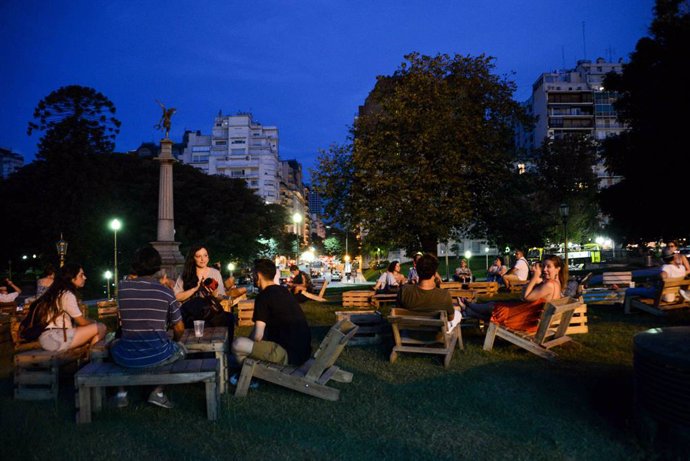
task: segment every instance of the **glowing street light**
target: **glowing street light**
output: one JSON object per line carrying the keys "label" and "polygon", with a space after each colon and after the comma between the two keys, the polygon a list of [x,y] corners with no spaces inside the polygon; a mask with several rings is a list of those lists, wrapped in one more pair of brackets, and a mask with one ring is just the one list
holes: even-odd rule
{"label": "glowing street light", "polygon": [[118,300],[118,271],[117,248],[117,231],[122,228],[122,222],[116,218],[111,220],[109,224],[110,229],[113,230],[114,234],[114,278],[115,282],[114,293],[114,297]]}
{"label": "glowing street light", "polygon": [[486,264],[486,269],[488,270],[489,267],[488,262],[489,246],[487,245],[484,250],[485,250]]}
{"label": "glowing street light", "polygon": [[63,239],[63,236],[61,232],[60,239],[56,244],[56,249],[59,256],[60,263],[60,267],[64,266],[65,257],[67,253],[68,243],[68,242]]}
{"label": "glowing street light", "polygon": [[106,270],[104,274],[104,278],[106,279],[107,293],[107,299],[110,299],[110,281],[113,275],[111,271],[110,270]]}
{"label": "glowing street light", "polygon": [[296,212],[295,212],[292,217],[292,218],[294,225],[294,232],[295,234],[299,234],[298,231],[298,225],[302,220],[302,216],[300,213]]}

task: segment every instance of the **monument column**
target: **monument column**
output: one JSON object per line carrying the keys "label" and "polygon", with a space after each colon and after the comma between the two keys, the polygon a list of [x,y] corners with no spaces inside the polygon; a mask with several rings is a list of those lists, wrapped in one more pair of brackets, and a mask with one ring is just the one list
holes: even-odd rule
{"label": "monument column", "polygon": [[173,192],[173,163],[176,161],[172,155],[172,141],[166,136],[161,142],[161,150],[160,155],[155,159],[160,162],[158,218],[157,227],[157,241],[151,242],[152,246],[157,249],[161,256],[162,260],[162,267],[166,269],[169,277],[174,278],[180,274],[184,259],[179,250],[179,242],[174,241],[174,215]]}

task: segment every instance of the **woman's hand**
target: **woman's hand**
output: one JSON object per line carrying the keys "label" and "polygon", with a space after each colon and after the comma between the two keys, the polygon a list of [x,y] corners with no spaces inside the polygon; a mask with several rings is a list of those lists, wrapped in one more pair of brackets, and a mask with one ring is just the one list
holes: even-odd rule
{"label": "woman's hand", "polygon": [[540,264],[539,263],[535,263],[532,268],[533,268],[533,278],[535,279],[536,283],[540,283],[543,281],[542,276],[542,268]]}

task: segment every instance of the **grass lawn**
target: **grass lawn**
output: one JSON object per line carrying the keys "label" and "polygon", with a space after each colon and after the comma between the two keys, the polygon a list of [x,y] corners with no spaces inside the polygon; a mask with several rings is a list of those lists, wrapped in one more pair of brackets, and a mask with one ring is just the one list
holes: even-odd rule
{"label": "grass lawn", "polygon": [[[167,411],[145,403],[146,389],[131,389],[128,409],[105,408],[89,425],[75,426],[73,389],[69,377],[62,381],[58,403],[14,401],[6,353],[0,385],[0,451],[2,459],[289,459],[604,459],[609,460],[658,458],[638,442],[633,428],[632,338],[635,333],[652,327],[690,324],[688,313],[662,320],[640,312],[625,317],[621,307],[590,306],[588,334],[575,336],[576,343],[558,347],[559,361],[553,364],[497,339],[494,352],[482,351],[483,334],[464,328],[466,350],[456,352],[447,371],[438,357],[401,354],[395,365],[387,362],[391,344],[346,348],[337,364],[355,375],[351,384],[331,383],[342,390],[340,402],[324,401],[262,382],[259,390],[251,390],[244,400],[228,394],[222,397],[220,419],[215,424],[206,420],[204,391],[201,385],[169,386],[169,396],[178,407]],[[340,290],[329,289],[327,304],[304,303],[316,346],[334,320],[333,312],[340,309]]]}

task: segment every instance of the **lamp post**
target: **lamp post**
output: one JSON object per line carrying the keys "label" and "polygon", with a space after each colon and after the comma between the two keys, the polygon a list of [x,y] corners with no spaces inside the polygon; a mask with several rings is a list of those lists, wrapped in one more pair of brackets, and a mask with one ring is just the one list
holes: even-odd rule
{"label": "lamp post", "polygon": [[300,213],[296,212],[295,212],[292,217],[292,218],[294,225],[294,233],[298,235],[299,235],[298,229],[298,225],[302,220],[302,216]]}
{"label": "lamp post", "polygon": [[230,277],[233,277],[233,273],[235,268],[236,267],[234,263],[230,262],[229,264],[228,262],[227,268],[230,274]]}
{"label": "lamp post", "polygon": [[488,263],[488,259],[489,249],[488,243],[485,247],[486,266],[486,268],[487,272],[489,267]]}
{"label": "lamp post", "polygon": [[68,242],[63,239],[63,235],[61,232],[60,239],[56,244],[56,249],[59,256],[60,262],[59,266],[62,267],[64,266],[65,257],[67,253],[68,243]]}
{"label": "lamp post", "polygon": [[562,203],[559,208],[559,213],[562,219],[564,228],[564,279],[567,285],[569,268],[568,253],[567,223],[569,214],[569,207],[566,203]]}
{"label": "lamp post", "polygon": [[117,231],[121,229],[122,225],[121,221],[116,218],[111,220],[109,224],[114,233],[114,279],[115,283],[114,288],[114,295],[115,299],[118,299],[118,283],[119,279],[118,277],[117,240]]}
{"label": "lamp post", "polygon": [[110,300],[110,281],[113,275],[111,271],[107,270],[104,274],[104,278],[106,279],[107,293],[107,299]]}

